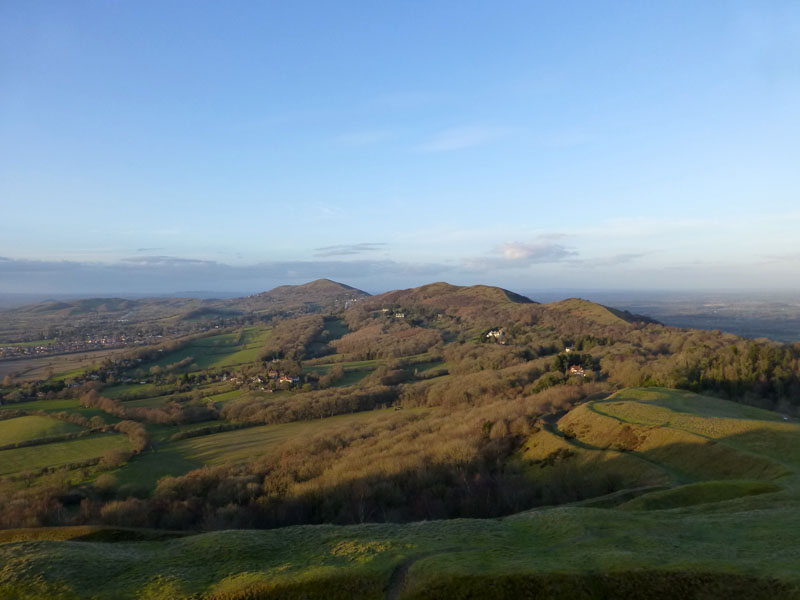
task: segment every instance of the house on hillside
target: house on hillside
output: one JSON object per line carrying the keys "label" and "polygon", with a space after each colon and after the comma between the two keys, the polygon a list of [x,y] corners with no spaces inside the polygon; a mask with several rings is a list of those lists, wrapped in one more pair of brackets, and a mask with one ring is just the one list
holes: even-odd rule
{"label": "house on hillside", "polygon": [[493,340],[501,344],[505,344],[505,332],[503,328],[495,329],[488,332],[484,337],[489,340]]}
{"label": "house on hillside", "polygon": [[292,376],[284,375],[279,378],[279,383],[282,384],[286,383],[291,384],[299,383],[300,379],[300,378],[296,376]]}
{"label": "house on hillside", "polygon": [[581,377],[585,376],[585,372],[583,367],[579,365],[572,365],[569,369],[569,375],[572,375],[581,376]]}
{"label": "house on hillside", "polygon": [[396,318],[405,318],[405,314],[401,312],[396,312],[394,316]]}

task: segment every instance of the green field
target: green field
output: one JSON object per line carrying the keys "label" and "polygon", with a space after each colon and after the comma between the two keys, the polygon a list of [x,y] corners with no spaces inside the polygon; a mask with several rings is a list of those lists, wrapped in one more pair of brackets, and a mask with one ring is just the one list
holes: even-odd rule
{"label": "green field", "polygon": [[0,411],[5,410],[12,410],[35,411],[40,410],[48,413],[57,412],[64,412],[81,415],[90,418],[93,416],[101,416],[107,424],[117,423],[120,419],[98,409],[80,407],[78,399],[74,398],[68,399],[38,400],[28,402],[14,403],[4,405],[0,405]]}
{"label": "green field", "polygon": [[0,476],[29,471],[35,471],[45,467],[62,465],[100,457],[109,450],[129,448],[128,438],[120,434],[102,434],[89,437],[66,441],[0,451]]}
{"label": "green field", "polygon": [[245,392],[237,389],[208,396],[207,398],[215,403],[223,404],[232,400],[240,398]]}
{"label": "green field", "polygon": [[63,434],[78,432],[84,429],[80,426],[67,422],[51,418],[39,416],[24,416],[0,421],[0,446],[14,443]]}
{"label": "green field", "polygon": [[384,361],[372,359],[374,360],[367,360],[340,362],[330,363],[332,362],[325,362],[318,364],[314,361],[306,361],[304,368],[305,372],[315,371],[324,374],[335,366],[338,365],[342,366],[345,371],[350,370],[371,370]]}
{"label": "green field", "polygon": [[136,381],[136,383],[122,384],[105,387],[102,391],[102,395],[110,398],[117,399],[122,398],[129,394],[145,394],[149,396],[154,396],[174,390],[174,386],[157,386],[152,383],[146,383],[142,384]]}
{"label": "green field", "polygon": [[161,444],[155,451],[149,451],[135,457],[116,473],[120,482],[138,485],[152,489],[160,478],[166,475],[179,475],[201,466],[244,461],[268,452],[280,444],[292,439],[303,439],[327,428],[382,418],[394,412],[387,409],[336,416],[325,419],[254,427],[190,438]]}
{"label": "green field", "polygon": [[0,411],[5,410],[41,410],[51,412],[56,412],[79,406],[77,399],[54,399],[52,400],[38,400],[26,402],[11,403],[0,405]]}
{"label": "green field", "polygon": [[[530,437],[521,456],[529,463],[528,475],[542,482],[562,477],[606,479],[617,488],[661,485],[684,486],[685,494],[662,492],[674,500],[683,497],[693,504],[691,497],[706,494],[730,494],[739,488],[744,496],[754,489],[767,489],[748,483],[753,481],[776,482],[780,485],[791,485],[800,470],[800,424],[786,421],[774,413],[722,400],[674,390],[649,388],[625,390],[606,399],[582,404]],[[731,483],[710,488],[690,485],[711,481],[727,481]],[[646,505],[648,496],[644,496],[633,505]]]}
{"label": "green field", "polygon": [[251,327],[245,329],[241,342],[237,343],[238,333],[230,333],[201,338],[190,342],[184,347],[173,352],[166,353],[157,361],[152,364],[163,368],[192,356],[198,368],[222,367],[233,366],[256,361],[270,334],[270,329],[263,327]]}

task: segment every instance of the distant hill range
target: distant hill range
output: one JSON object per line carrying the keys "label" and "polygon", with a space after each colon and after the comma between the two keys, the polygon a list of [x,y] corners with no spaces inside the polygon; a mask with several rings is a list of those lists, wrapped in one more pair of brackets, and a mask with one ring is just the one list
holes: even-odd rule
{"label": "distant hill range", "polygon": [[280,286],[268,291],[245,297],[226,299],[214,299],[163,297],[130,299],[116,297],[67,300],[51,300],[0,311],[4,318],[0,330],[0,341],[17,341],[22,333],[49,327],[158,323],[175,327],[182,323],[201,325],[205,321],[222,322],[246,318],[284,317],[303,314],[340,312],[360,305],[372,310],[388,308],[402,310],[416,307],[429,312],[438,312],[479,325],[491,326],[503,322],[508,323],[525,314],[547,312],[555,318],[569,316],[603,325],[654,321],[646,317],[574,298],[546,305],[540,304],[523,295],[497,287],[483,285],[457,286],[442,282],[433,283],[410,289],[396,290],[373,296],[362,290],[327,279],[320,279],[305,284]]}

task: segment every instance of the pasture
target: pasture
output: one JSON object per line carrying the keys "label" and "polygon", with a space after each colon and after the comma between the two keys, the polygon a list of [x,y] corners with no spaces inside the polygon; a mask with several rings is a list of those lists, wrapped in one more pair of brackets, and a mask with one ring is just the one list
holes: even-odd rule
{"label": "pasture", "polygon": [[797,484],[796,477],[800,472],[800,424],[785,421],[774,413],[722,400],[674,390],[648,388],[623,390],[604,400],[591,401],[574,408],[554,423],[547,423],[530,437],[521,453],[527,476],[542,482],[580,480],[587,481],[605,478],[614,489],[670,485],[674,489],[645,495],[628,503],[626,507],[667,507],[683,502],[689,505],[772,491]]}
{"label": "pasture", "polygon": [[182,348],[165,354],[157,361],[153,362],[150,366],[156,365],[163,368],[191,357],[199,369],[214,367],[223,367],[239,365],[256,361],[270,334],[270,329],[265,327],[248,327],[241,332],[241,340],[239,332],[229,333],[200,338],[192,341]]}
{"label": "pasture", "polygon": [[0,446],[52,436],[78,432],[83,430],[81,426],[51,418],[33,415],[19,417],[0,421]]}
{"label": "pasture", "polygon": [[130,445],[126,436],[119,434],[99,434],[88,437],[66,441],[0,451],[0,476],[30,471],[35,471],[47,467],[55,467],[101,457],[109,450],[124,449],[129,449]]}
{"label": "pasture", "polygon": [[66,399],[46,399],[0,405],[0,411],[7,410],[37,411],[40,410],[48,413],[57,412],[64,412],[81,415],[90,418],[94,416],[100,416],[108,424],[117,423],[120,419],[105,412],[99,409],[81,407],[77,398],[68,398]]}

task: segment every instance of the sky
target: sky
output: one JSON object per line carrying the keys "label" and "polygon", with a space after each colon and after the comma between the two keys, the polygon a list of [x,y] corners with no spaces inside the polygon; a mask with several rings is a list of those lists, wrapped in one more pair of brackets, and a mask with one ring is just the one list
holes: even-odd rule
{"label": "sky", "polygon": [[515,288],[800,290],[800,3],[792,1],[623,2],[321,1],[265,2],[2,0],[0,4],[0,293],[168,293],[191,290],[249,293],[326,276],[374,293],[436,281]]}

